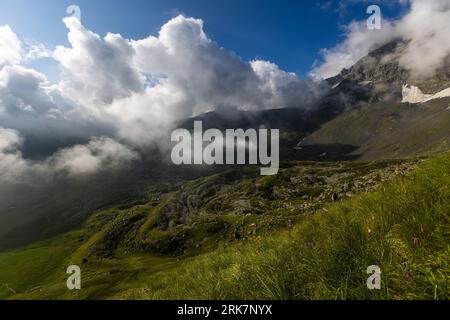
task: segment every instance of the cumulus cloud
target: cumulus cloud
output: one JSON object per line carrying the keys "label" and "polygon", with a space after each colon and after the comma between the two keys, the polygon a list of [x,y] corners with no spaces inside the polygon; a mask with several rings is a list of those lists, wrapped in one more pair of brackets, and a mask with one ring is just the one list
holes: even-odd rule
{"label": "cumulus cloud", "polygon": [[52,96],[55,92],[50,85],[44,75],[34,70],[15,65],[16,66],[7,66],[0,70],[0,112],[6,114],[13,115],[17,115],[21,113],[40,114],[48,112],[49,110],[58,108]]}
{"label": "cumulus cloud", "polygon": [[393,21],[384,20],[382,30],[369,30],[364,22],[353,22],[345,28],[345,40],[332,49],[323,49],[324,62],[313,69],[311,75],[316,78],[329,78],[339,73],[342,69],[350,67],[371,51],[393,40],[402,39],[409,42],[407,49],[403,53],[399,62],[402,67],[410,71],[412,76],[417,78],[431,76],[445,61],[450,54],[450,43],[447,38],[450,31],[450,0],[401,0],[401,2],[409,4],[409,11],[400,19]]}
{"label": "cumulus cloud", "polygon": [[251,61],[252,68],[260,80],[260,87],[261,91],[266,93],[264,97],[268,105],[274,107],[287,107],[298,106],[300,101],[305,108],[313,105],[317,100],[327,89],[327,87],[320,83],[301,79],[294,73],[289,73],[282,70],[275,64],[270,62],[258,60]]}
{"label": "cumulus cloud", "polygon": [[[64,97],[56,84],[51,84],[44,75],[35,70],[18,65],[9,65],[0,69],[0,127],[5,127],[19,131],[24,136],[32,136],[48,146],[43,148],[47,150],[49,145],[58,144],[64,147],[66,140],[88,141],[92,136],[112,135],[114,131],[110,124],[100,118],[95,118],[84,110],[79,104]],[[41,146],[33,146],[35,150]]]}
{"label": "cumulus cloud", "polygon": [[162,27],[158,37],[150,37],[133,43],[136,53],[136,65],[144,74],[156,76],[161,75],[163,79],[185,94],[191,101],[191,113],[197,113],[223,106],[237,107],[247,110],[257,110],[290,106],[307,107],[298,97],[298,92],[303,92],[303,98],[310,93],[303,90],[310,84],[308,80],[302,80],[292,73],[288,73],[281,70],[274,64],[266,61],[244,61],[238,56],[220,47],[204,33],[202,20],[178,16],[167,23]]}
{"label": "cumulus cloud", "polygon": [[258,80],[249,63],[242,60],[234,54],[226,51],[208,38],[203,30],[203,21],[195,19],[178,16],[167,23],[162,27],[158,37],[151,37],[138,41],[133,42],[136,52],[136,65],[144,74],[153,75],[160,75],[164,81],[185,94],[191,101],[187,108],[190,107],[190,112],[199,113],[209,109],[213,109],[217,105],[227,105],[238,106],[244,109],[264,108],[264,100],[259,96]]}
{"label": "cumulus cloud", "polygon": [[[310,80],[301,79],[293,73],[284,72],[271,62],[257,60],[248,62],[221,47],[205,34],[202,20],[179,15],[162,26],[158,35],[140,39],[125,39],[121,35],[108,33],[104,38],[85,28],[77,18],[69,17],[63,20],[68,30],[69,47],[59,46],[52,53],[43,45],[28,46],[24,52],[22,43],[9,27],[4,27],[0,33],[1,37],[12,53],[1,53],[0,78],[0,127],[9,128],[2,131],[2,140],[8,141],[9,149],[2,149],[2,166],[15,164],[15,169],[10,171],[20,175],[43,172],[65,173],[71,175],[92,173],[110,164],[120,164],[137,157],[133,150],[154,147],[167,147],[170,143],[170,132],[179,121],[209,111],[232,112],[238,108],[245,110],[260,110],[284,107],[311,107],[317,97],[321,95],[323,88]],[[24,62],[42,57],[53,58],[58,64],[61,71],[59,83],[51,84],[43,74],[20,64]],[[22,152],[30,138],[50,144],[53,139],[60,150],[48,155],[38,162],[24,158]],[[73,140],[86,142],[74,146]],[[109,138],[91,138],[100,136]]]}
{"label": "cumulus cloud", "polygon": [[274,64],[263,61],[248,62],[222,48],[205,34],[202,20],[185,17],[181,15],[163,25],[158,35],[138,40],[127,40],[116,34],[109,34],[104,38],[84,28],[78,19],[72,18],[63,19],[69,29],[70,48],[58,47],[55,52],[55,57],[63,67],[63,79],[59,85],[62,93],[72,100],[81,101],[86,110],[100,119],[107,119],[116,130],[117,135],[130,143],[143,146],[168,140],[171,125],[188,117],[212,110],[258,110],[285,107],[309,107],[314,98],[322,93],[311,80],[302,80],[294,74],[282,71]]}
{"label": "cumulus cloud", "polygon": [[6,65],[11,64],[15,64],[19,63],[22,59],[22,43],[15,33],[11,29],[8,25],[4,26],[0,26],[0,68]]}
{"label": "cumulus cloud", "polygon": [[135,92],[143,91],[143,78],[132,65],[133,49],[128,41],[117,34],[108,33],[103,39],[98,35],[84,28],[78,18],[68,17],[63,20],[69,31],[68,38],[72,48],[67,48],[59,45],[54,52],[54,57],[59,63],[62,68],[63,75],[60,84],[60,90],[66,95],[74,100],[80,101],[85,104],[110,104],[116,99],[126,97]]}

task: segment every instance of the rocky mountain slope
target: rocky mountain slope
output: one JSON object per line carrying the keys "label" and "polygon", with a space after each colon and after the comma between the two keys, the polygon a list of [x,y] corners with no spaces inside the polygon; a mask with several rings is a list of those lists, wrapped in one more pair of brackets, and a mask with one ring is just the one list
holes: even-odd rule
{"label": "rocky mountain slope", "polygon": [[301,149],[313,145],[319,145],[342,144],[354,147],[349,155],[357,159],[374,159],[401,158],[444,151],[450,147],[450,98],[447,90],[450,86],[450,58],[447,64],[432,75],[418,79],[412,77],[409,71],[400,67],[399,58],[409,43],[396,41],[388,44],[365,57],[349,69],[344,70],[337,76],[327,80],[333,88],[331,92],[347,92],[349,85],[365,88],[369,98],[362,101],[358,101],[329,121],[324,123],[321,128],[308,135],[300,144]]}
{"label": "rocky mountain slope", "polygon": [[385,92],[397,93],[401,92],[402,87],[407,84],[419,87],[424,93],[433,94],[450,87],[450,56],[447,60],[446,64],[433,73],[419,78],[412,75],[411,72],[402,67],[399,60],[406,49],[408,45],[407,41],[398,40],[389,43],[378,49],[371,52],[350,68],[342,70],[340,74],[327,80],[331,86],[336,86],[344,80],[348,80],[369,85]]}

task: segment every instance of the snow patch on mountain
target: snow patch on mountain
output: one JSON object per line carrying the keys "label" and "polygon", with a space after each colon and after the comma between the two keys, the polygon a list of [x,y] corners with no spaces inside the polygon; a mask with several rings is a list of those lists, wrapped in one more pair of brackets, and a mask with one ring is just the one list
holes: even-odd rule
{"label": "snow patch on mountain", "polygon": [[437,99],[448,97],[450,97],[450,87],[439,92],[435,94],[424,94],[420,89],[420,88],[406,84],[406,85],[403,86],[402,95],[403,96],[402,103],[409,103],[413,104],[422,103],[432,100]]}

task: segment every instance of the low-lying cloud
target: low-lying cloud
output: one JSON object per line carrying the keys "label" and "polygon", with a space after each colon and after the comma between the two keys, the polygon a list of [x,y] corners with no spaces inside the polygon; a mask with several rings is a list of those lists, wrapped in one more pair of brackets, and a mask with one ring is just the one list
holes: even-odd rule
{"label": "low-lying cloud", "polygon": [[138,154],[127,147],[107,137],[94,138],[85,145],[78,145],[68,148],[64,148],[42,161],[30,160],[24,159],[21,151],[25,139],[16,130],[0,128],[0,173],[0,182],[13,182],[19,180],[23,183],[30,182],[37,178],[45,177],[49,179],[56,175],[68,177],[89,175],[103,170],[113,170],[121,167],[139,158]]}

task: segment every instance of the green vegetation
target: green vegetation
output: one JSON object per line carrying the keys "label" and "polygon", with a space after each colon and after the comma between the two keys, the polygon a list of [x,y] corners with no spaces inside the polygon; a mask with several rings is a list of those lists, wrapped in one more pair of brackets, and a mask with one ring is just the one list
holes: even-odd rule
{"label": "green vegetation", "polygon": [[[82,229],[24,249],[0,253],[0,298],[23,299],[317,299],[450,299],[450,154],[445,154],[416,165],[418,161],[322,164],[312,163],[286,163],[277,177],[260,177],[245,170],[238,174],[224,173],[186,183],[177,191],[163,194],[148,202],[129,207],[120,207],[98,212],[89,218]],[[65,286],[67,265],[80,264],[82,271],[82,291],[68,291]],[[382,290],[369,291],[366,286],[367,268],[371,265],[379,265],[382,270]]]}
{"label": "green vegetation", "polygon": [[[176,273],[168,273],[147,287],[148,294],[140,297],[151,298],[245,299],[450,299],[450,157],[444,156],[433,160],[419,168],[409,177],[385,184],[379,191],[326,207],[322,213],[306,218],[290,232],[284,232],[271,238],[217,251],[188,262],[178,269]],[[382,291],[370,291],[365,287],[367,266],[378,264],[382,270]],[[406,263],[409,272],[403,269],[402,263]]]}
{"label": "green vegetation", "polygon": [[57,274],[66,271],[60,267],[68,255],[76,249],[78,232],[73,232],[57,238],[34,245],[28,247],[24,249],[0,253],[0,300],[9,297],[16,293],[27,291],[39,290],[40,285],[58,280]]}

